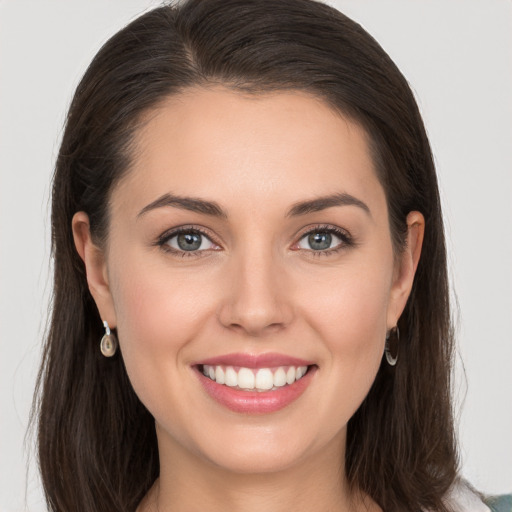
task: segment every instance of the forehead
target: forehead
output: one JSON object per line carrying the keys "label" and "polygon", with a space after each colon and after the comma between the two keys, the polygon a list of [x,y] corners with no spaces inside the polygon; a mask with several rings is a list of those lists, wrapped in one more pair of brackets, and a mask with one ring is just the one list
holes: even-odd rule
{"label": "forehead", "polygon": [[143,205],[163,193],[209,197],[217,201],[241,199],[248,206],[251,199],[261,205],[273,200],[285,205],[307,196],[323,195],[335,192],[345,192],[365,197],[383,194],[372,161],[366,132],[356,123],[341,115],[318,98],[303,92],[282,92],[269,94],[247,95],[221,87],[207,89],[192,89],[168,98],[149,114],[135,137],[135,149],[131,169],[118,188],[132,196],[126,200]]}

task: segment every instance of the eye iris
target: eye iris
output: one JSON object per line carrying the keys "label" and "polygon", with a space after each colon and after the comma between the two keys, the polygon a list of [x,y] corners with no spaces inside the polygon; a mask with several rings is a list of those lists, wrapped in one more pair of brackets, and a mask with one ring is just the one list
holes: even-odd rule
{"label": "eye iris", "polygon": [[201,245],[201,235],[196,233],[187,233],[178,235],[177,240],[178,245],[181,250],[188,251],[193,251],[199,249]]}
{"label": "eye iris", "polygon": [[324,250],[330,248],[332,241],[332,236],[330,233],[322,232],[318,233],[313,233],[308,236],[308,242],[311,248],[315,250]]}

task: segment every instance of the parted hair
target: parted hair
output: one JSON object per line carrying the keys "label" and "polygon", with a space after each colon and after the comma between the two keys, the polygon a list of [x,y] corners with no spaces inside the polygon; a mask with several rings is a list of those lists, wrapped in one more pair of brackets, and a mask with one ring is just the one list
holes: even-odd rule
{"label": "parted hair", "polygon": [[394,251],[399,254],[405,243],[407,213],[414,210],[423,213],[426,223],[422,254],[409,300],[398,324],[401,333],[398,365],[391,367],[383,361],[367,397],[349,422],[344,466],[351,487],[369,494],[385,511],[447,511],[443,498],[456,477],[457,459],[450,394],[453,343],[443,226],[437,180],[429,143],[417,105],[405,78],[379,44],[359,25],[328,5],[309,0],[190,0],[173,5],[164,5],[140,16],[104,44],[83,76],[70,105],[53,179],[51,224],[54,279],[52,310],[32,413],[37,423],[39,464],[49,511],[67,512],[133,512],[160,473],[154,420],[131,388],[121,353],[110,359],[103,358],[99,349],[103,323],[88,289],[84,266],[74,247],[71,225],[73,215],[80,210],[88,213],[93,240],[101,246],[109,237],[109,196],[121,177],[130,171],[134,137],[145,116],[167,98],[191,87],[221,86],[248,94],[264,94],[276,91],[302,91],[311,94],[359,124],[367,131],[376,173],[386,193]]}

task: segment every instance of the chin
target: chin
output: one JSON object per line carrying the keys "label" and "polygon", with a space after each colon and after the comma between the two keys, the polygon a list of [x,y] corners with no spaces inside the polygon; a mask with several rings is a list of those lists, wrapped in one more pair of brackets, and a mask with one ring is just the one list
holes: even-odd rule
{"label": "chin", "polygon": [[218,468],[222,468],[226,472],[243,475],[253,474],[268,474],[281,472],[289,470],[301,463],[305,457],[304,451],[298,452],[290,450],[267,450],[260,445],[254,449],[247,450],[243,449],[239,449],[227,450],[222,453],[215,453],[211,454],[209,461]]}

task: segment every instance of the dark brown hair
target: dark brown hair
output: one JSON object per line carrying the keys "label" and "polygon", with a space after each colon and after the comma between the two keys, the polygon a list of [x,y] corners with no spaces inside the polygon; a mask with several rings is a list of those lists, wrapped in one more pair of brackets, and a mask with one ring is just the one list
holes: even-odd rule
{"label": "dark brown hair", "polygon": [[35,408],[37,414],[40,467],[49,510],[67,512],[133,511],[159,474],[159,460],[153,419],[134,393],[119,354],[112,359],[102,358],[98,346],[103,326],[87,285],[84,266],[74,247],[70,221],[77,210],[88,213],[93,236],[100,245],[108,238],[110,192],[124,173],[129,173],[133,138],[144,115],[167,97],[190,87],[219,85],[253,94],[287,90],[307,91],[362,125],[368,132],[377,173],[386,193],[395,250],[399,251],[405,242],[406,216],[411,210],[421,211],[427,222],[422,254],[410,298],[398,324],[401,332],[399,362],[393,369],[383,362],[369,394],[349,423],[345,465],[350,485],[369,494],[386,511],[446,510],[442,500],[456,476],[456,455],[450,395],[452,340],[443,227],[436,176],[429,145],[418,108],[407,82],[386,53],[360,26],[329,6],[309,0],[189,0],[177,6],[163,6],[141,16],[110,39],[97,54],[80,83],[70,107],[53,181],[52,232],[54,267],[53,312],[40,373]]}

